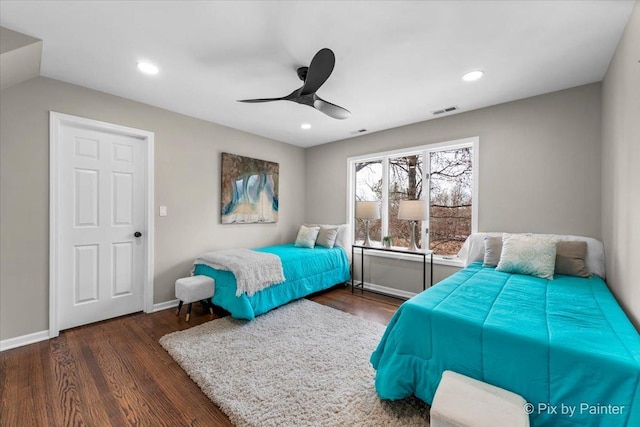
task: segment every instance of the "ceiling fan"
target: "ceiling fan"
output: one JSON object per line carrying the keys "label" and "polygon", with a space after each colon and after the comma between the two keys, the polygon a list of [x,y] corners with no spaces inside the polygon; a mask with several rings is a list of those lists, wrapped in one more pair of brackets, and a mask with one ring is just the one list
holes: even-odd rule
{"label": "ceiling fan", "polygon": [[296,102],[300,104],[310,106],[331,117],[337,119],[345,119],[350,117],[351,113],[344,108],[321,99],[316,93],[318,89],[322,86],[331,74],[335,64],[335,55],[329,48],[323,48],[314,55],[309,67],[301,67],[297,69],[298,77],[304,82],[303,86],[286,96],[278,98],[269,98],[238,100],[238,102],[253,103],[267,102],[284,100]]}

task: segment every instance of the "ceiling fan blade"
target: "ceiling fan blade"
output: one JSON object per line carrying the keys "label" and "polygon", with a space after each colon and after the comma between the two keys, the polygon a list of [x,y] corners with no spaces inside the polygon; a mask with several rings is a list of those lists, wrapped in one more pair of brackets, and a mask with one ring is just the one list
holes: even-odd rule
{"label": "ceiling fan blade", "polygon": [[237,102],[250,103],[256,103],[267,102],[283,100],[287,99],[287,97],[282,97],[280,98],[271,98],[255,99],[237,100]]}
{"label": "ceiling fan blade", "polygon": [[315,94],[314,97],[314,101],[313,105],[316,109],[329,116],[336,119],[340,119],[340,120],[349,118],[351,116],[351,112],[341,107],[331,103],[323,100]]}
{"label": "ceiling fan blade", "polygon": [[291,93],[290,94],[283,97],[275,98],[250,99],[242,100],[238,100],[238,102],[251,103],[258,103],[275,101],[284,100],[292,100],[300,96],[300,91],[303,89],[301,88],[295,90]]}
{"label": "ceiling fan blade", "polygon": [[335,63],[335,55],[329,48],[323,48],[314,56],[308,69],[301,95],[308,95],[316,92],[324,83],[332,73]]}

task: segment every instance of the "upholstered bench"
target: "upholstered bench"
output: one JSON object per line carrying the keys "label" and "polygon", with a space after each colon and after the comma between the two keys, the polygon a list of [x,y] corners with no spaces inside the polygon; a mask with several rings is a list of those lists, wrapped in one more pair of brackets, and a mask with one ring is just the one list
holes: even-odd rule
{"label": "upholstered bench", "polygon": [[525,411],[526,401],[520,396],[514,393],[451,371],[445,371],[435,394],[430,413],[431,419],[431,427],[496,427],[500,426],[519,427],[529,427],[529,417]]}
{"label": "upholstered bench", "polygon": [[179,302],[177,314],[179,316],[183,303],[189,303],[186,319],[188,323],[190,316],[193,302],[202,301],[206,303],[211,314],[213,311],[211,300],[214,294],[214,280],[207,276],[199,275],[178,279],[175,283],[175,295]]}

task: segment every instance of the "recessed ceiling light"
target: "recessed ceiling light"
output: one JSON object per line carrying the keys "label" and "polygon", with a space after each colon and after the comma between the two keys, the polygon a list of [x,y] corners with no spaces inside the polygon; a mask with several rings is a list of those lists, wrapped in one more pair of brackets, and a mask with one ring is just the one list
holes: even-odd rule
{"label": "recessed ceiling light", "polygon": [[304,123],[300,125],[301,129],[307,130],[311,128],[311,125],[308,123]]}
{"label": "recessed ceiling light", "polygon": [[138,62],[137,65],[138,69],[143,73],[153,75],[158,73],[159,71],[158,67],[150,63],[146,62]]}
{"label": "recessed ceiling light", "polygon": [[484,72],[480,70],[476,70],[467,73],[461,78],[465,81],[474,81],[479,79],[483,76]]}

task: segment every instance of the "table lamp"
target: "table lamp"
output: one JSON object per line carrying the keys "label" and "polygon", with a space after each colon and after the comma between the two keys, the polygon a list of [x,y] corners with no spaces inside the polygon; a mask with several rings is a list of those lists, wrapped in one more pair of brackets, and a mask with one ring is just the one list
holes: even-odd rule
{"label": "table lamp", "polygon": [[363,245],[366,246],[371,246],[370,236],[369,231],[369,221],[373,219],[380,219],[380,206],[379,202],[373,201],[357,201],[355,208],[355,218],[364,220],[365,226],[366,236]]}
{"label": "table lamp", "polygon": [[427,211],[425,201],[421,200],[401,200],[399,206],[398,215],[398,219],[409,220],[411,228],[411,236],[408,250],[413,251],[418,251],[419,249],[416,244],[416,239],[415,237],[417,221],[420,221],[426,219],[425,215]]}

